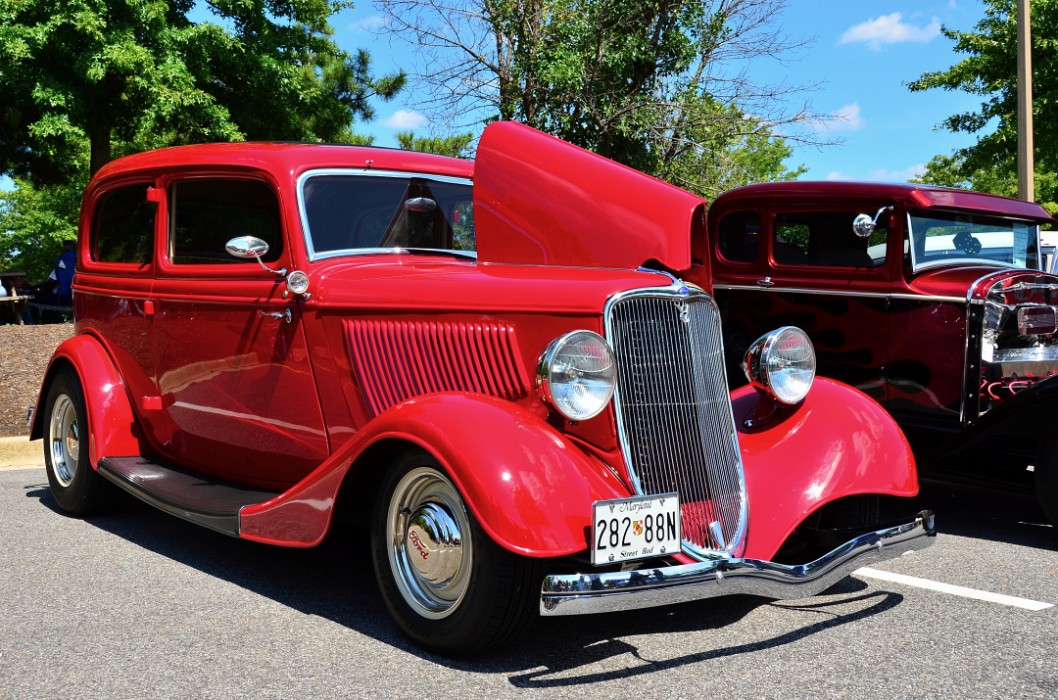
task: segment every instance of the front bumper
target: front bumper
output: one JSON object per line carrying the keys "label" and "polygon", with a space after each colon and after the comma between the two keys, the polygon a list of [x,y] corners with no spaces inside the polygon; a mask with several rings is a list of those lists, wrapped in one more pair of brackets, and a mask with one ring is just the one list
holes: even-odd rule
{"label": "front bumper", "polygon": [[812,596],[832,586],[857,568],[933,545],[936,535],[933,511],[921,511],[913,522],[865,534],[847,542],[816,560],[807,564],[787,565],[753,559],[721,558],[698,563],[629,571],[546,576],[542,588],[540,612],[543,616],[588,614],[660,606],[734,594],[750,594],[776,599],[794,599]]}

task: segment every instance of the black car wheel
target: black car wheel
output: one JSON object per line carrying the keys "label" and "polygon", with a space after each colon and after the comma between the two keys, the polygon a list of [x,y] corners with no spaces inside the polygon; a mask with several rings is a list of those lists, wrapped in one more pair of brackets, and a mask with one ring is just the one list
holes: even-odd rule
{"label": "black car wheel", "polygon": [[112,504],[116,489],[92,468],[89,461],[86,411],[83,391],[77,374],[71,369],[62,369],[50,384],[45,405],[44,440],[44,456],[46,470],[52,494],[62,510],[72,515],[83,516],[99,512]]}
{"label": "black car wheel", "polygon": [[487,536],[466,507],[462,497],[435,459],[419,450],[403,454],[386,478],[379,492],[372,516],[371,540],[375,572],[386,606],[404,633],[424,648],[451,656],[469,655],[500,646],[522,632],[533,618],[539,595],[539,562],[518,556],[500,547]]}

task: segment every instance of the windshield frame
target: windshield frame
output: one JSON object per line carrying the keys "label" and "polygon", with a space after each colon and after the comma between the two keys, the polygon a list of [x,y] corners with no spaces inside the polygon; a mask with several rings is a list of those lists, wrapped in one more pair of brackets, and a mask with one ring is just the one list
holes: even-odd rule
{"label": "windshield frame", "polygon": [[[906,232],[904,238],[905,254],[909,249],[912,272],[917,273],[925,270],[956,265],[969,265],[1042,270],[1040,222],[1012,217],[1006,217],[966,210],[959,211],[924,209],[906,211]],[[1027,233],[1024,255],[1025,264],[972,255],[945,255],[939,258],[924,258],[925,240],[919,245],[918,237],[922,232],[922,225],[916,227],[916,219],[920,222],[924,219],[939,222],[949,221],[952,228],[989,228],[991,231],[973,231],[975,235],[1009,233],[1013,238],[1021,229]],[[1015,259],[1013,240],[1010,247],[1011,259]]]}
{"label": "windshield frame", "polygon": [[477,260],[477,251],[435,248],[389,247],[363,247],[316,251],[309,223],[305,192],[306,184],[315,177],[353,177],[360,178],[369,177],[390,178],[406,180],[417,179],[447,184],[466,185],[473,190],[473,181],[469,178],[414,171],[367,170],[359,168],[319,168],[306,171],[299,176],[297,182],[297,203],[303,238],[309,262],[337,257],[401,253],[428,252],[467,258]]}

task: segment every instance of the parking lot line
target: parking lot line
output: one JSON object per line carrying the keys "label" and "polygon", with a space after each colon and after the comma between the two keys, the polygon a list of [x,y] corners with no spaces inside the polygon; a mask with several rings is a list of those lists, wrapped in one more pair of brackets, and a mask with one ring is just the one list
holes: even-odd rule
{"label": "parking lot line", "polygon": [[853,575],[887,581],[910,586],[927,589],[963,597],[986,601],[1033,611],[1038,611],[1053,607],[1053,604],[948,584],[871,568],[865,567],[854,571]]}

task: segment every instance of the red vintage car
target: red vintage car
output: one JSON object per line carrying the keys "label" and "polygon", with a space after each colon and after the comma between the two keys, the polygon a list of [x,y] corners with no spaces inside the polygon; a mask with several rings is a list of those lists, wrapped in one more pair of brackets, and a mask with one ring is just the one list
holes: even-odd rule
{"label": "red vintage car", "polygon": [[1051,431],[1058,404],[1058,276],[1043,272],[1039,228],[1053,219],[1039,205],[980,193],[915,185],[835,182],[791,182],[754,185],[726,192],[714,201],[709,213],[715,295],[722,314],[730,366],[761,330],[777,323],[793,323],[805,330],[816,346],[819,373],[854,385],[885,406],[903,428],[915,450],[920,467],[948,478],[996,481],[1036,488],[1050,519],[1058,524],[1058,442]]}
{"label": "red vintage car", "polygon": [[[232,536],[280,546],[307,547],[320,543],[337,517],[369,522],[371,558],[382,596],[400,628],[417,644],[449,654],[472,654],[509,640],[537,615],[567,615],[658,605],[735,593],[799,598],[825,589],[859,565],[931,544],[935,526],[929,511],[896,523],[877,522],[877,497],[913,497],[918,489],[914,459],[898,427],[875,402],[836,381],[815,380],[812,346],[797,328],[772,329],[750,355],[755,386],[728,393],[718,315],[708,286],[704,204],[699,198],[521,125],[500,122],[485,129],[475,163],[397,150],[318,145],[224,144],[169,149],[121,158],[96,174],[84,195],[75,291],[76,335],[58,349],[47,371],[31,434],[42,439],[51,491],[63,510],[79,516],[105,507],[115,485],[170,513]],[[698,286],[679,277],[696,271]]]}

